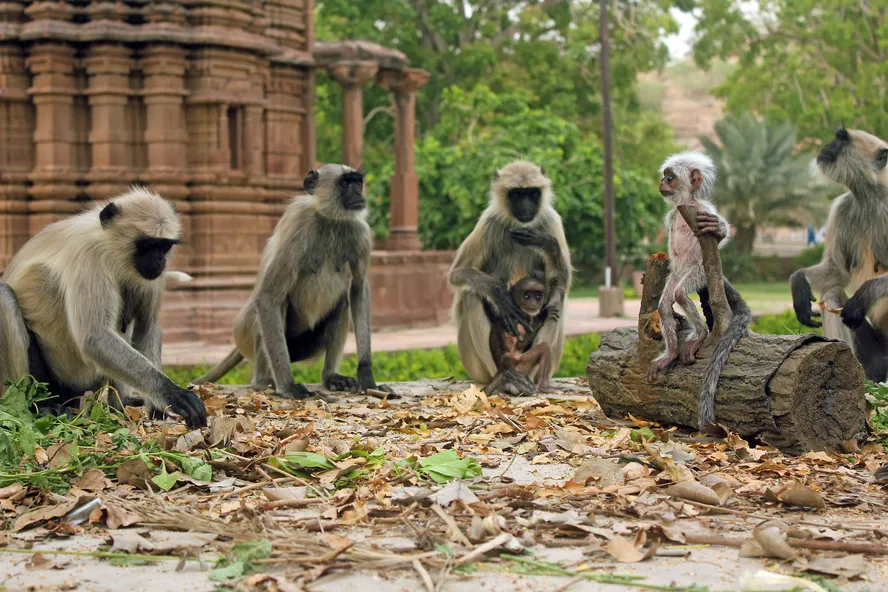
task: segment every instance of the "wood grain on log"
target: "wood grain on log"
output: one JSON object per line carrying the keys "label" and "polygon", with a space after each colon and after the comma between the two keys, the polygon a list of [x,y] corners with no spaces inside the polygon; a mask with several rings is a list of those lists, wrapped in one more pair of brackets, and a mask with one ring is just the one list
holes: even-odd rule
{"label": "wood grain on log", "polygon": [[[719,383],[716,404],[716,422],[746,438],[758,439],[791,454],[799,454],[811,450],[839,450],[840,443],[865,433],[864,370],[847,344],[813,335],[761,335],[750,333],[739,342],[730,356]],[[648,261],[638,330],[623,328],[604,334],[598,351],[591,355],[587,370],[593,395],[607,416],[631,415],[667,423],[695,426],[702,376],[715,344],[707,343],[699,352],[695,363],[689,366],[675,365],[654,383],[647,383],[646,374],[652,359],[662,351],[663,345],[654,331],[660,324],[653,321],[659,294],[653,294],[668,271],[668,260],[660,253]]]}

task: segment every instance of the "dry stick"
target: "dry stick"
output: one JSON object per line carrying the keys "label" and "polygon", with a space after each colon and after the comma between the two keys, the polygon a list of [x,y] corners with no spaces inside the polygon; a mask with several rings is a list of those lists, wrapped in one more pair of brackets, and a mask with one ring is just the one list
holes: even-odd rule
{"label": "dry stick", "polygon": [[565,592],[574,585],[583,581],[587,578],[582,575],[575,577],[563,585],[553,591],[554,592]]}
{"label": "dry stick", "polygon": [[[819,541],[796,539],[786,539],[787,544],[791,547],[813,550],[830,551],[853,553],[888,555],[888,546],[872,543],[865,543],[834,541]],[[695,544],[718,545],[737,547],[741,547],[750,539],[742,539],[717,535],[695,534],[685,534],[685,539],[688,544]]]}
{"label": "dry stick", "polygon": [[697,237],[701,247],[704,268],[709,292],[709,301],[714,319],[713,335],[722,335],[727,329],[733,316],[725,294],[722,266],[718,247],[719,241],[712,233],[700,233],[696,218],[696,210],[694,206],[678,206],[678,210],[692,231]]}
{"label": "dry stick", "polygon": [[447,524],[450,530],[450,534],[458,539],[459,542],[467,547],[471,547],[471,543],[459,527],[454,518],[450,515],[438,504],[433,504],[431,507],[434,512]]}
{"label": "dry stick", "polygon": [[811,526],[823,528],[829,528],[841,530],[852,530],[870,532],[879,532],[888,530],[888,526],[884,527],[878,527],[854,525],[824,523],[777,517],[773,516],[764,516],[749,512],[711,505],[691,500],[682,499],[680,501],[700,508],[709,510],[714,513],[732,515],[747,519],[756,520],[763,522],[775,519],[780,519],[784,521],[788,524]]}
{"label": "dry stick", "polygon": [[333,498],[304,498],[300,499],[288,499],[266,502],[261,506],[263,510],[270,510],[280,508],[299,507],[330,502]]}
{"label": "dry stick", "polygon": [[436,588],[432,579],[428,571],[424,568],[422,564],[418,559],[414,559],[412,563],[413,567],[419,574],[428,592],[436,592]]}
{"label": "dry stick", "polygon": [[466,555],[458,559],[455,563],[457,566],[472,562],[479,557],[488,552],[507,543],[511,538],[510,534],[504,532],[488,542],[478,546],[472,551]]}

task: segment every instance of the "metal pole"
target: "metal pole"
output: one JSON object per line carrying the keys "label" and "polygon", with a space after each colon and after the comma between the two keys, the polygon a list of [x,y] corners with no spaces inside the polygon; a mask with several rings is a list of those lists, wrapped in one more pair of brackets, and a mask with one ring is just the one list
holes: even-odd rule
{"label": "metal pole", "polygon": [[610,76],[608,34],[608,0],[600,0],[600,20],[602,99],[602,109],[603,129],[602,134],[604,157],[604,206],[605,228],[605,286],[611,288],[612,275],[616,268],[616,255],[615,234],[613,172],[612,137],[612,122],[610,88]]}

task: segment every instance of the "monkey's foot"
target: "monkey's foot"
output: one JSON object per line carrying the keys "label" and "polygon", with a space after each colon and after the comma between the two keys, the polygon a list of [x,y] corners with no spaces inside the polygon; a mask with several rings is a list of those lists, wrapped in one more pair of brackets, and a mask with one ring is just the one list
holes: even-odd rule
{"label": "monkey's foot", "polygon": [[313,394],[302,384],[292,383],[282,388],[275,388],[275,394],[284,398],[291,399],[304,399],[309,397]]}
{"label": "monkey's foot", "polygon": [[860,298],[855,295],[846,302],[842,308],[840,315],[844,324],[852,329],[856,329],[862,325],[866,320],[866,315],[867,311],[865,305],[862,303]]}
{"label": "monkey's foot", "polygon": [[692,365],[696,360],[696,354],[699,350],[705,341],[706,335],[701,337],[687,342],[684,347],[681,353],[681,362],[685,365]]}
{"label": "monkey's foot", "polygon": [[328,390],[336,392],[346,392],[355,394],[361,391],[358,380],[354,378],[338,374],[332,374],[324,381],[324,387]]}
{"label": "monkey's foot", "polygon": [[537,390],[536,385],[525,376],[513,370],[509,370],[504,374],[502,379],[501,390],[506,393],[515,396],[532,396],[536,394]]}
{"label": "monkey's foot", "polygon": [[548,393],[555,393],[564,392],[570,390],[569,388],[553,384],[549,382],[537,385],[537,393],[547,394]]}
{"label": "monkey's foot", "polygon": [[656,359],[652,362],[647,375],[648,382],[655,382],[677,358],[676,354],[666,356]]}

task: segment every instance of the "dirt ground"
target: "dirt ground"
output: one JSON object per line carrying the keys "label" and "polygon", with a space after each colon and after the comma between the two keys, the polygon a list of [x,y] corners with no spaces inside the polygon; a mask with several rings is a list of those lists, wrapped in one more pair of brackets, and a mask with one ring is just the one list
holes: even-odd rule
{"label": "dirt ground", "polygon": [[[13,526],[0,536],[0,590],[166,591],[279,590],[344,591],[412,591],[773,590],[888,591],[888,489],[873,482],[873,470],[887,461],[883,448],[875,443],[850,454],[811,453],[796,458],[736,437],[711,438],[638,420],[613,420],[603,417],[583,379],[559,381],[566,393],[532,398],[488,397],[465,382],[438,381],[392,385],[399,398],[346,395],[291,402],[241,388],[202,387],[201,393],[211,415],[211,425],[198,434],[174,422],[143,422],[138,429],[192,455],[213,459],[213,483],[182,477],[171,491],[149,491],[117,472],[117,479],[83,479],[65,496],[0,489],[0,509]],[[78,504],[95,497],[94,508],[78,525],[65,520]],[[247,557],[236,550],[257,540],[269,543],[265,552]],[[23,519],[42,507],[63,508],[42,520]]]}

